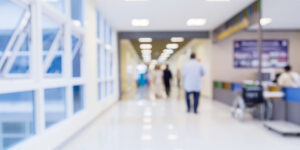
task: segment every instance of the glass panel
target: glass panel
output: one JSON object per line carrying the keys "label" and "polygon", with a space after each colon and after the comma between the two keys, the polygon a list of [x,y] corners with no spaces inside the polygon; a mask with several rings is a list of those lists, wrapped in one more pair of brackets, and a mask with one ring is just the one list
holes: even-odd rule
{"label": "glass panel", "polygon": [[83,86],[74,86],[73,89],[73,97],[74,111],[75,113],[83,109],[84,105],[84,99],[83,101],[84,97],[83,97],[84,95]]}
{"label": "glass panel", "polygon": [[114,83],[115,82],[111,81],[110,89],[111,88],[110,94],[113,95],[114,95]]}
{"label": "glass panel", "polygon": [[[31,26],[30,21],[31,17],[29,7],[22,7],[12,1],[8,0],[4,1],[0,0],[0,20],[5,20],[5,23],[0,23],[0,75],[3,77],[12,77],[11,74],[16,74],[23,75],[19,77],[27,76],[29,72],[29,59],[28,54],[30,50],[30,40],[31,42],[30,32]],[[18,57],[21,56],[27,55],[27,57]],[[17,62],[21,60],[23,62]]]}
{"label": "glass panel", "polygon": [[[62,74],[62,63],[64,47],[63,42],[64,37],[63,33],[63,29],[62,25],[57,24],[47,16],[45,14],[43,17],[43,56],[45,73],[49,76],[51,75],[51,76],[55,77]],[[57,76],[52,76],[55,75]]]}
{"label": "glass panel", "polygon": [[46,1],[56,8],[57,9],[64,13],[65,11],[65,0],[43,0]]}
{"label": "glass panel", "polygon": [[29,91],[25,92],[19,92],[3,94],[0,94],[0,126],[2,126],[0,130],[0,140],[3,142],[2,147],[0,145],[0,150],[4,149],[8,149],[8,148],[29,137],[35,134],[34,127],[34,92],[32,91]]}
{"label": "glass panel", "polygon": [[98,57],[97,55],[97,62],[98,68],[97,66],[98,70],[98,76],[100,79],[101,75],[101,67],[102,69],[101,64],[102,66],[101,59],[102,61],[101,56],[101,46],[102,45],[98,44],[97,49],[98,52],[97,53]]}
{"label": "glass panel", "polygon": [[105,97],[109,96],[108,95],[108,90],[109,92],[108,87],[108,83],[109,82],[105,81],[105,88],[104,86],[105,93]]}
{"label": "glass panel", "polygon": [[104,20],[104,26],[103,24],[104,28],[104,44],[108,44],[108,25],[106,20]]}
{"label": "glass panel", "polygon": [[113,75],[113,55],[114,54],[110,53],[110,57],[109,66],[110,72],[109,70],[110,74],[110,77],[114,76]]}
{"label": "glass panel", "polygon": [[107,73],[108,75],[107,70],[107,51],[108,50],[104,49],[104,61],[103,59],[104,72],[103,72],[105,77],[107,77]]}
{"label": "glass panel", "polygon": [[27,73],[29,69],[29,56],[17,56],[15,61],[9,73],[13,74],[22,73]]}
{"label": "glass panel", "polygon": [[66,110],[65,101],[66,100],[65,95],[65,88],[53,88],[51,89],[46,89],[45,92],[45,115],[46,127],[48,128],[57,123],[65,119]]}
{"label": "glass panel", "polygon": [[81,0],[71,0],[71,16],[73,20],[79,23],[80,23],[81,27],[83,24],[83,1]]}
{"label": "glass panel", "polygon": [[77,36],[72,36],[72,57],[73,57],[72,59],[73,77],[80,77],[81,75],[81,56],[82,44],[82,40],[76,37]]}
{"label": "glass panel", "polygon": [[102,100],[102,84],[100,83],[98,83],[98,100]]}
{"label": "glass panel", "polygon": [[102,24],[101,26],[101,15],[98,9],[97,11],[97,36],[100,40],[101,36],[102,38],[101,33],[102,32],[101,28]]}

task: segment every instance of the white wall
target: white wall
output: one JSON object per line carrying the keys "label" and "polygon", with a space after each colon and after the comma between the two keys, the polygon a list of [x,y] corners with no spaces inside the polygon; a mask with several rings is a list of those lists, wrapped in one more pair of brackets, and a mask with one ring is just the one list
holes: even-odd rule
{"label": "white wall", "polygon": [[136,68],[140,61],[139,57],[130,41],[128,40],[121,40],[121,63],[121,67],[120,65],[121,71],[121,83],[122,87],[121,89],[122,93],[122,97],[130,93],[131,92],[136,90]]}
{"label": "white wall", "polygon": [[[233,50],[234,52],[233,44],[234,40],[251,39],[249,40],[257,39],[258,36],[256,32],[248,31],[242,31],[212,45],[212,51],[213,55],[212,60],[212,75],[213,80],[216,80],[232,82],[240,82],[244,80],[252,80],[256,79],[257,69],[234,69],[233,58]],[[289,39],[289,62],[293,67],[295,71],[300,72],[300,41],[300,31],[297,32],[293,31],[278,32],[272,31],[274,32],[263,32],[264,39]],[[277,69],[278,72],[281,69]]]}
{"label": "white wall", "polygon": [[[43,131],[43,133],[36,135],[13,147],[12,150],[52,150],[59,146],[68,139],[85,127],[98,116],[107,109],[111,106],[118,101],[118,85],[115,81],[115,92],[116,94],[109,98],[102,101],[98,101],[97,85],[98,81],[97,72],[97,54],[96,19],[96,13],[95,4],[94,0],[87,0],[86,3],[86,24],[85,55],[86,65],[84,70],[87,76],[85,85],[86,89],[85,100],[85,106],[84,110],[72,116],[61,122],[56,124],[52,127]],[[115,71],[116,73],[118,68],[117,64],[119,64],[115,60]],[[114,77],[116,82],[118,77],[117,73]],[[117,60],[117,49],[114,56]],[[116,45],[112,47],[118,48],[117,43],[113,43]],[[118,40],[114,40],[115,42]]]}

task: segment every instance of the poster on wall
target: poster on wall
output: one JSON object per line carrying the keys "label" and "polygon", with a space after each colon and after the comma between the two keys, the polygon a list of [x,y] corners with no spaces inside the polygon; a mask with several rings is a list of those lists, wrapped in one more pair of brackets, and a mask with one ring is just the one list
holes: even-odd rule
{"label": "poster on wall", "polygon": [[[288,40],[264,40],[262,44],[262,66],[265,68],[280,68],[285,67],[288,63],[288,48],[289,44]],[[259,64],[258,59],[258,54],[257,41],[255,40],[236,40],[238,41],[234,41],[234,67],[237,68],[254,68],[258,67]]]}

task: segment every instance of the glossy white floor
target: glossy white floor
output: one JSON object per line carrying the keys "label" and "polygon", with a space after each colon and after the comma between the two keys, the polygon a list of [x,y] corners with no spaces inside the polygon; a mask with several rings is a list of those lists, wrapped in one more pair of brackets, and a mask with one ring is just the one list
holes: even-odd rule
{"label": "glossy white floor", "polygon": [[167,100],[148,100],[141,97],[137,100],[125,100],[120,102],[114,106],[104,114],[98,117],[98,119],[59,148],[57,150],[201,150],[199,149],[208,150],[300,150],[300,138],[290,137],[283,137],[267,130],[263,127],[261,122],[252,120],[244,122],[240,122],[232,118],[230,114],[229,108],[221,104],[206,99],[202,99],[198,115],[186,113],[185,103],[183,99],[179,100],[175,98]]}

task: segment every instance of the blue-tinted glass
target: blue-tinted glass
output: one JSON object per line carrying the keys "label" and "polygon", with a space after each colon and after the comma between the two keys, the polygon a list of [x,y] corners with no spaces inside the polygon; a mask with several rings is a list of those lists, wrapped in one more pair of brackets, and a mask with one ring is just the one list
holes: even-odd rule
{"label": "blue-tinted glass", "polygon": [[73,77],[80,77],[81,75],[81,53],[82,45],[80,39],[74,36],[72,36],[72,57],[73,57],[72,59]]}
{"label": "blue-tinted glass", "polygon": [[83,109],[84,105],[84,99],[83,101],[84,95],[83,86],[74,86],[73,89],[73,102],[74,106],[73,108],[75,113]]}
{"label": "blue-tinted glass", "polygon": [[98,100],[102,100],[102,84],[100,83],[98,83]]}
{"label": "blue-tinted glass", "polygon": [[112,78],[113,74],[113,55],[114,54],[110,53],[110,60],[109,64],[110,68],[109,66],[110,70],[110,75]]}
{"label": "blue-tinted glass", "polygon": [[61,74],[62,72],[62,56],[56,56],[53,60],[50,66],[47,71],[47,74]]}
{"label": "blue-tinted glass", "polygon": [[20,73],[27,73],[29,69],[29,56],[17,56],[15,61],[9,73],[17,74]]}
{"label": "blue-tinted glass", "polygon": [[111,27],[110,26],[109,35],[110,33],[109,38],[110,36],[109,41],[110,39],[109,43],[112,47],[113,43],[113,31]]}
{"label": "blue-tinted glass", "polygon": [[66,110],[65,101],[65,88],[55,88],[51,89],[46,89],[45,92],[45,116],[46,126],[47,128],[65,119]]}
{"label": "blue-tinted glass", "polygon": [[104,20],[104,26],[103,24],[104,28],[104,43],[107,44],[108,44],[108,32],[107,27],[108,25],[106,20]]}
{"label": "blue-tinted glass", "polygon": [[111,87],[110,85],[111,89],[110,94],[113,95],[114,93],[114,84],[113,83],[115,82],[111,81]]}
{"label": "blue-tinted glass", "polygon": [[98,77],[101,77],[101,48],[100,44],[98,44],[97,49],[98,53],[97,54],[97,62],[98,68],[97,66],[98,70]]}
{"label": "blue-tinted glass", "polygon": [[108,90],[109,92],[108,88],[108,84],[109,83],[105,82],[105,97],[109,96],[108,95]]}
{"label": "blue-tinted glass", "polygon": [[101,31],[102,33],[101,26],[101,15],[98,9],[97,11],[97,37],[100,38],[101,38]]}
{"label": "blue-tinted glass", "polygon": [[64,49],[63,42],[64,37],[63,30],[62,26],[53,21],[52,19],[45,15],[43,15],[42,30],[43,28],[43,49],[44,53],[43,57],[44,62],[44,66],[47,74],[61,74],[62,72],[62,54]]}
{"label": "blue-tinted glass", "polygon": [[49,2],[53,7],[54,5],[54,9],[55,8],[61,11],[61,12],[65,12],[65,0],[48,0],[48,4]]}
{"label": "blue-tinted glass", "polygon": [[104,71],[105,77],[107,77],[107,73],[108,75],[107,70],[107,52],[108,54],[107,50],[104,50],[104,59],[103,63],[104,61],[103,67],[104,65]]}
{"label": "blue-tinted glass", "polygon": [[55,27],[52,29],[48,29],[44,28],[43,31],[43,50],[45,51],[49,51],[54,41],[55,37],[56,37],[59,30],[60,29]]}
{"label": "blue-tinted glass", "polygon": [[82,26],[83,24],[83,5],[84,7],[83,3],[83,0],[71,0],[71,13],[72,19],[80,22],[81,24]]}
{"label": "blue-tinted glass", "polygon": [[3,108],[0,112],[1,123],[2,127],[0,130],[0,140],[4,143],[0,147],[1,150],[3,149],[7,149],[12,146],[29,137],[35,134],[34,127],[34,92],[32,91],[29,91],[25,92],[18,92],[14,93],[0,94],[0,107]]}
{"label": "blue-tinted glass", "polygon": [[[14,1],[8,0],[0,0],[0,20],[5,21],[2,23],[0,23],[0,56],[1,60],[0,64],[2,69],[0,72],[0,74],[6,75],[3,77],[9,77],[9,74],[27,74],[29,70],[29,57],[24,57],[24,53],[20,54],[22,52],[26,52],[30,51],[30,28],[31,30],[30,21],[30,9],[20,5]],[[23,62],[17,62],[21,60]]]}

